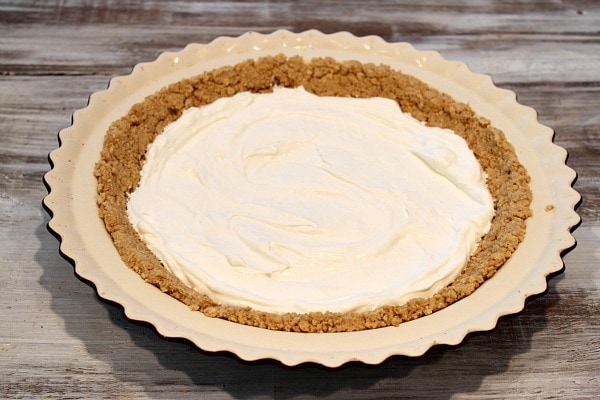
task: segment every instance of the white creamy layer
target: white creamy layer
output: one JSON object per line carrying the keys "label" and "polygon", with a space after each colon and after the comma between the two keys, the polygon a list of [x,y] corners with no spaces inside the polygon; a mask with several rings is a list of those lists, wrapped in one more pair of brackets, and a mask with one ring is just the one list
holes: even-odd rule
{"label": "white creamy layer", "polygon": [[186,112],[160,134],[148,149],[139,187],[132,193],[128,205],[129,219],[149,248],[183,282],[223,304],[246,306],[269,312],[368,311],[382,305],[401,304],[415,297],[431,295],[453,280],[476,247],[480,237],[488,231],[494,208],[481,167],[463,139],[449,130],[427,127],[402,111],[393,100],[378,98],[364,99],[314,96],[301,88],[293,89],[276,88],[272,94],[241,93]]}

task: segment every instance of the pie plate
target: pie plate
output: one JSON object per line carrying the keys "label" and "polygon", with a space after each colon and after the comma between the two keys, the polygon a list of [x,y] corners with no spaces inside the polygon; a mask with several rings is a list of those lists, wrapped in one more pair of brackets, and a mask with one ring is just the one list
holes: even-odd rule
{"label": "pie plate", "polygon": [[[208,44],[191,44],[178,52],[163,53],[156,61],[136,65],[130,75],[112,79],[107,90],[92,94],[87,107],[74,113],[72,125],[59,133],[59,147],[50,153],[51,170],[44,176],[49,193],[43,202],[51,215],[49,227],[61,240],[60,251],[74,262],[76,274],[93,284],[101,297],[120,304],[129,318],[150,323],[165,337],[185,338],[207,352],[228,351],[245,360],[274,359],[288,366],[311,361],[332,368],[353,360],[376,365],[392,355],[419,356],[436,344],[458,345],[469,332],[490,330],[495,327],[500,316],[522,311],[526,297],[546,291],[548,275],[562,269],[561,252],[576,243],[569,230],[580,221],[574,209],[581,196],[571,188],[576,173],[565,164],[567,152],[552,142],[553,130],[538,123],[536,111],[518,103],[513,92],[496,87],[490,77],[472,72],[463,63],[445,60],[437,52],[417,50],[407,43],[388,43],[376,36],[357,37],[345,32],[325,34],[314,30],[298,33],[281,30],[270,34],[248,33],[236,38],[221,37]],[[440,311],[399,326],[345,333],[298,333],[266,330],[208,317],[187,307],[144,281],[124,264],[98,216],[94,167],[99,159],[105,133],[111,123],[125,115],[133,105],[171,83],[223,66],[275,54],[300,55],[306,59],[321,57],[388,65],[392,68],[414,76],[461,102],[469,104],[475,112],[503,131],[516,150],[519,159],[531,176],[533,216],[528,220],[526,237],[512,257],[496,274],[468,297]]]}

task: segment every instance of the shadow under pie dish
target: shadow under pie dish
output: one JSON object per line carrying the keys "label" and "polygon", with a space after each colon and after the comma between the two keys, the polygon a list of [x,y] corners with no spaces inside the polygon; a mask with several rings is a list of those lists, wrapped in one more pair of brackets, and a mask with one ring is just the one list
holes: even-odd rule
{"label": "shadow under pie dish", "polygon": [[[435,343],[457,344],[469,331],[491,329],[501,315],[521,310],[526,296],[545,290],[545,275],[561,268],[560,251],[573,243],[568,229],[578,221],[573,209],[578,197],[569,186],[575,174],[564,165],[565,151],[551,144],[552,131],[538,124],[533,111],[517,104],[512,93],[494,87],[490,79],[470,72],[464,65],[443,60],[437,53],[416,51],[407,44],[389,44],[376,37],[357,38],[345,33],[326,35],[313,31],[297,34],[281,31],[269,35],[247,34],[239,38],[221,38],[207,45],[191,45],[179,53],[166,53],[153,63],[137,65],[131,76],[113,79],[107,91],[92,95],[89,107],[74,114],[74,125],[61,133],[61,147],[50,155],[55,168],[45,177],[51,191],[45,202],[54,214],[50,225],[63,239],[61,250],[75,261],[77,273],[96,284],[99,294],[124,305],[127,316],[153,323],[163,335],[188,338],[206,351],[229,350],[245,359],[272,357],[288,365],[312,360],[332,367],[353,359],[376,364],[392,354],[420,355]],[[271,92],[274,87],[303,88],[320,96],[371,98],[377,96],[394,99],[402,109],[428,125],[452,129],[464,138],[485,171],[495,207],[495,218],[470,260],[453,281],[426,297],[359,312],[336,312],[320,311],[275,313],[221,304],[190,288],[167,269],[143,243],[127,218],[127,200],[137,186],[147,147],[171,121],[179,119],[184,109],[210,104],[243,92]],[[74,201],[61,208],[52,197],[58,196],[53,176],[67,176]],[[94,246],[85,246],[84,254],[68,249],[68,242],[88,241],[94,238]],[[99,209],[101,218],[81,227],[83,215]],[[77,168],[59,162],[70,149]],[[67,217],[69,232],[62,231],[57,220]],[[549,177],[547,159],[555,159],[551,171],[560,173]],[[85,139],[74,131],[92,130]],[[152,284],[146,285],[136,273]],[[112,104],[107,111],[101,105]]]}

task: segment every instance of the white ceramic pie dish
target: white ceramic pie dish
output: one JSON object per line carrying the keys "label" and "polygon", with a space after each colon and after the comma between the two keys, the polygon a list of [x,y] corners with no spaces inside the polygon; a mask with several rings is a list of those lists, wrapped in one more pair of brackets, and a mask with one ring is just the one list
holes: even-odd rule
{"label": "white ceramic pie dish", "polygon": [[[571,187],[576,173],[565,165],[566,151],[552,143],[553,130],[539,124],[534,110],[518,104],[514,93],[494,86],[489,77],[471,72],[464,64],[445,60],[436,52],[417,51],[407,43],[388,43],[375,36],[358,38],[348,33],[326,35],[314,30],[297,34],[286,31],[278,31],[268,35],[249,33],[237,38],[222,37],[208,44],[192,44],[179,52],[162,54],[156,61],[137,65],[129,76],[113,78],[107,90],[93,94],[87,107],[74,113],[72,126],[60,131],[60,147],[49,154],[53,168],[44,177],[50,192],[43,202],[52,215],[49,228],[61,237],[60,250],[73,261],[78,275],[94,284],[100,296],[122,305],[128,318],[152,323],[163,336],[188,339],[205,351],[230,351],[245,360],[272,358],[290,366],[309,361],[332,367],[351,361],[376,364],[393,355],[419,356],[436,344],[459,344],[469,332],[493,329],[500,316],[522,311],[526,297],[545,291],[547,285],[546,276],[562,268],[561,252],[575,243],[570,230],[580,219],[573,210],[580,197]],[[127,113],[130,107],[169,84],[221,66],[234,64],[246,59],[282,53],[308,58],[326,56],[337,59],[386,64],[422,80],[459,101],[467,103],[481,116],[503,131],[531,176],[533,217],[528,220],[526,237],[513,256],[494,276],[468,297],[436,313],[398,326],[357,332],[314,334],[271,331],[207,317],[196,312],[145,282],[122,262],[97,212],[94,166],[99,157],[105,134],[110,124]]]}

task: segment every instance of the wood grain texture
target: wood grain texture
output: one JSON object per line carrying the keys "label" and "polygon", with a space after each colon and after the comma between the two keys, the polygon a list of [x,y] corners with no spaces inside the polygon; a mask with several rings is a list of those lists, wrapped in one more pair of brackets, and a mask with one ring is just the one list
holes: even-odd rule
{"label": "wood grain texture", "polygon": [[[129,399],[198,398],[470,398],[485,399],[508,398],[597,398],[600,388],[600,249],[600,9],[598,1],[308,1],[302,2],[284,1],[30,1],[0,0],[0,327],[0,398],[125,398]],[[568,164],[579,173],[574,186],[584,197],[578,209],[583,221],[574,233],[579,245],[564,255],[565,271],[550,278],[547,293],[529,299],[523,313],[501,319],[493,331],[469,335],[460,346],[438,346],[419,358],[394,357],[377,366],[351,364],[332,370],[308,364],[288,369],[272,361],[244,362],[229,354],[208,354],[183,341],[162,339],[151,327],[127,320],[119,307],[100,300],[89,286],[74,277],[72,266],[58,254],[58,241],[45,229],[49,218],[40,203],[46,192],[41,176],[48,170],[47,153],[57,147],[57,132],[70,124],[72,112],[86,105],[89,94],[105,88],[112,76],[128,74],[136,63],[154,60],[161,52],[179,50],[190,42],[208,42],[220,35],[236,36],[250,30],[268,33],[281,27],[297,31],[313,28],[329,33],[345,29],[357,35],[379,35],[390,41],[410,41],[419,49],[439,50],[445,58],[466,62],[472,70],[491,75],[498,85],[516,92],[520,102],[537,110],[541,122],[555,129],[555,142],[569,150]]]}

